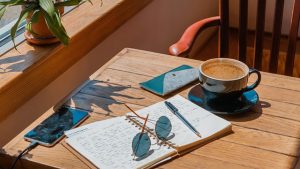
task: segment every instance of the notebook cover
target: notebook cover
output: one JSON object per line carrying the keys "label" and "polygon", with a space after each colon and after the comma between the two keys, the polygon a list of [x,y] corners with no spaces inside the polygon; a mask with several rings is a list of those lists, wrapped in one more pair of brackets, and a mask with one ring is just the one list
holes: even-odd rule
{"label": "notebook cover", "polygon": [[198,79],[199,75],[198,70],[190,66],[186,65],[182,65],[178,67],[158,76],[148,81],[140,83],[140,86],[145,89],[159,95],[163,96],[172,92]]}

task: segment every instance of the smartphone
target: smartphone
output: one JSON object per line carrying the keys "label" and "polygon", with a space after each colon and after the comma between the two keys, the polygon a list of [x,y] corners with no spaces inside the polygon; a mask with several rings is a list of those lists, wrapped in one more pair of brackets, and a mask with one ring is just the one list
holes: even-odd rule
{"label": "smartphone", "polygon": [[73,108],[65,107],[63,107],[59,109],[53,114],[33,129],[26,134],[24,136],[25,139],[32,142],[33,141],[37,142],[41,145],[47,146],[48,147],[52,146],[58,142],[64,135],[64,131],[68,130],[78,125],[83,121],[89,116],[88,112],[81,110]]}

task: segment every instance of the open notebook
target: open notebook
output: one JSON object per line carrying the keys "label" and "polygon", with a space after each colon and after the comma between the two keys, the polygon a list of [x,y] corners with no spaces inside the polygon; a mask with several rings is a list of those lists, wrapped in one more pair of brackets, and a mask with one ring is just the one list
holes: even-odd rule
{"label": "open notebook", "polygon": [[[201,138],[197,136],[167,108],[163,101],[137,111],[138,114],[145,117],[149,113],[149,120],[146,127],[148,132],[151,137],[151,147],[147,156],[139,159],[133,159],[132,152],[132,141],[135,135],[140,132],[143,121],[138,118],[132,113],[128,113],[124,116],[96,122],[74,129],[65,132],[67,137],[66,142],[72,148],[95,166],[99,168],[147,168],[169,159],[175,156],[188,151],[194,147],[212,138],[220,136],[225,133],[231,131],[231,123],[209,112],[186,99],[178,95],[177,95],[167,100],[172,103],[187,120],[199,131],[202,136]],[[169,140],[163,144],[156,138],[153,130],[156,122],[160,116],[165,116],[169,118],[172,125],[172,129]]]}

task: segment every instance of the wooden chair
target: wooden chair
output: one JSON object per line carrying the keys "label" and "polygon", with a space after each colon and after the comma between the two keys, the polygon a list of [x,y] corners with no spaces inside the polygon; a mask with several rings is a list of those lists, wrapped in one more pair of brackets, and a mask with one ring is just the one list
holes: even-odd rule
{"label": "wooden chair", "polygon": [[[219,26],[219,57],[229,57],[229,0],[219,0],[219,12],[220,16],[211,17],[197,22],[187,28],[178,42],[169,47],[169,53],[176,56],[186,56],[190,51],[197,36],[204,30],[209,27],[215,26]],[[298,31],[300,14],[300,0],[295,0],[292,14],[290,31],[288,37],[288,46],[285,64],[284,74],[288,75],[292,75],[293,71],[295,56]],[[274,19],[272,36],[271,56],[269,64],[269,71],[273,73],[277,73],[278,58],[280,45],[282,21],[283,17],[284,0],[276,0],[276,4],[274,14]],[[263,48],[264,30],[265,22],[266,0],[258,0],[255,38],[254,47],[254,68],[262,70]],[[239,7],[239,26],[238,59],[246,63],[247,41],[248,0],[240,0]]]}

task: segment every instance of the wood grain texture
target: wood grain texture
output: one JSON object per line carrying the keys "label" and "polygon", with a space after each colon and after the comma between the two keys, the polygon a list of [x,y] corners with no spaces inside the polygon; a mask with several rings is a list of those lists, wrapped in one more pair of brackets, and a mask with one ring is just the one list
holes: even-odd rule
{"label": "wood grain texture", "polygon": [[[296,89],[293,85],[300,86],[300,80],[299,79],[262,72],[262,83],[257,90],[260,96],[261,101],[261,105],[257,105],[256,108],[242,116],[221,116],[233,123],[233,133],[208,143],[190,153],[159,165],[158,168],[272,168],[293,168],[297,163],[300,151],[300,91]],[[90,111],[91,117],[85,121],[82,125],[93,122],[122,115],[130,111],[123,104],[124,102],[134,109],[137,110],[162,100],[172,95],[161,97],[141,89],[138,84],[155,76],[182,64],[186,64],[197,67],[201,61],[198,61],[132,49],[124,49],[108,64],[96,73],[91,80],[72,97],[66,104],[70,106]],[[29,153],[29,155],[22,159],[23,168],[47,168],[51,167],[62,168],[87,168],[81,161],[68,151],[60,143],[51,148],[38,147]],[[2,161],[7,164],[11,160],[11,156],[16,155],[18,151],[23,149],[29,144],[22,139],[23,135],[52,113],[53,111],[49,110],[5,146],[0,157],[0,165]],[[193,84],[178,92],[185,97]],[[280,85],[286,81],[290,82],[290,85],[282,86]],[[62,158],[57,158],[58,153]]]}
{"label": "wood grain texture", "polygon": [[262,62],[263,46],[264,29],[265,25],[265,16],[266,4],[266,0],[258,0],[258,4],[256,20],[256,26],[255,41],[254,48],[255,52],[254,57],[254,66],[256,69],[261,70],[262,66]]}
{"label": "wood grain texture", "polygon": [[176,169],[188,168],[199,169],[220,169],[221,166],[221,168],[236,169],[254,169],[251,167],[245,166],[220,160],[196,154],[189,154],[171,161],[163,165],[158,167],[158,168],[163,169],[167,168]]}
{"label": "wood grain texture", "polygon": [[221,19],[219,31],[219,52],[219,57],[229,57],[229,0],[219,0],[219,14]]}
{"label": "wood grain texture", "polygon": [[[131,53],[124,55],[119,59],[112,64],[108,66],[108,68],[122,71],[145,75],[153,77],[166,71],[172,69],[172,65],[175,66],[179,66],[184,63],[193,67],[198,68],[202,62],[202,61],[190,59],[186,60],[185,58],[181,58],[171,59],[168,55],[162,54],[152,53],[154,52],[141,51],[134,49],[130,49]],[[299,87],[298,87],[300,80],[299,78],[291,77],[288,78],[285,76],[265,72],[261,72],[264,77],[261,83],[267,85],[300,91]],[[143,72],[138,73],[141,65],[143,66]],[[143,64],[143,61],[147,63],[148,64]],[[156,61],[159,60],[159,62]]]}
{"label": "wood grain texture", "polygon": [[295,164],[295,158],[277,153],[275,153],[268,151],[264,151],[264,150],[232,143],[224,141],[214,141],[192,152],[192,154],[202,155],[208,157],[214,158],[219,160],[233,163],[250,167],[255,168],[276,168],[280,169],[285,168],[292,168]]}
{"label": "wood grain texture", "polygon": [[275,73],[277,73],[278,63],[279,52],[281,36],[281,31],[283,15],[284,4],[284,0],[276,0],[276,4],[274,12],[273,29],[272,40],[271,55],[271,59],[269,64],[269,68],[270,72]]}
{"label": "wood grain texture", "polygon": [[245,63],[246,63],[246,58],[247,58],[246,54],[247,42],[247,34],[248,16],[248,0],[240,0],[240,4],[239,11],[240,15],[239,16],[239,37],[238,54],[239,60]]}
{"label": "wood grain texture", "polygon": [[289,36],[289,40],[287,54],[286,59],[285,70],[285,74],[290,75],[294,74],[293,73],[294,64],[296,49],[297,38],[300,18],[300,0],[295,0],[294,3],[293,13],[292,15],[291,26]]}
{"label": "wood grain texture", "polygon": [[0,120],[2,120],[10,113],[14,111],[51,82],[68,69],[83,57],[121,25],[143,7],[152,0],[103,0],[103,5],[101,6],[99,1],[95,1],[93,6],[89,3],[84,3],[63,17],[62,21],[65,25],[67,31],[71,38],[69,46],[66,47],[60,44],[45,47],[31,46],[25,42],[20,44],[18,47],[19,52],[15,50],[10,51],[0,57],[0,66],[1,70],[0,79]]}

